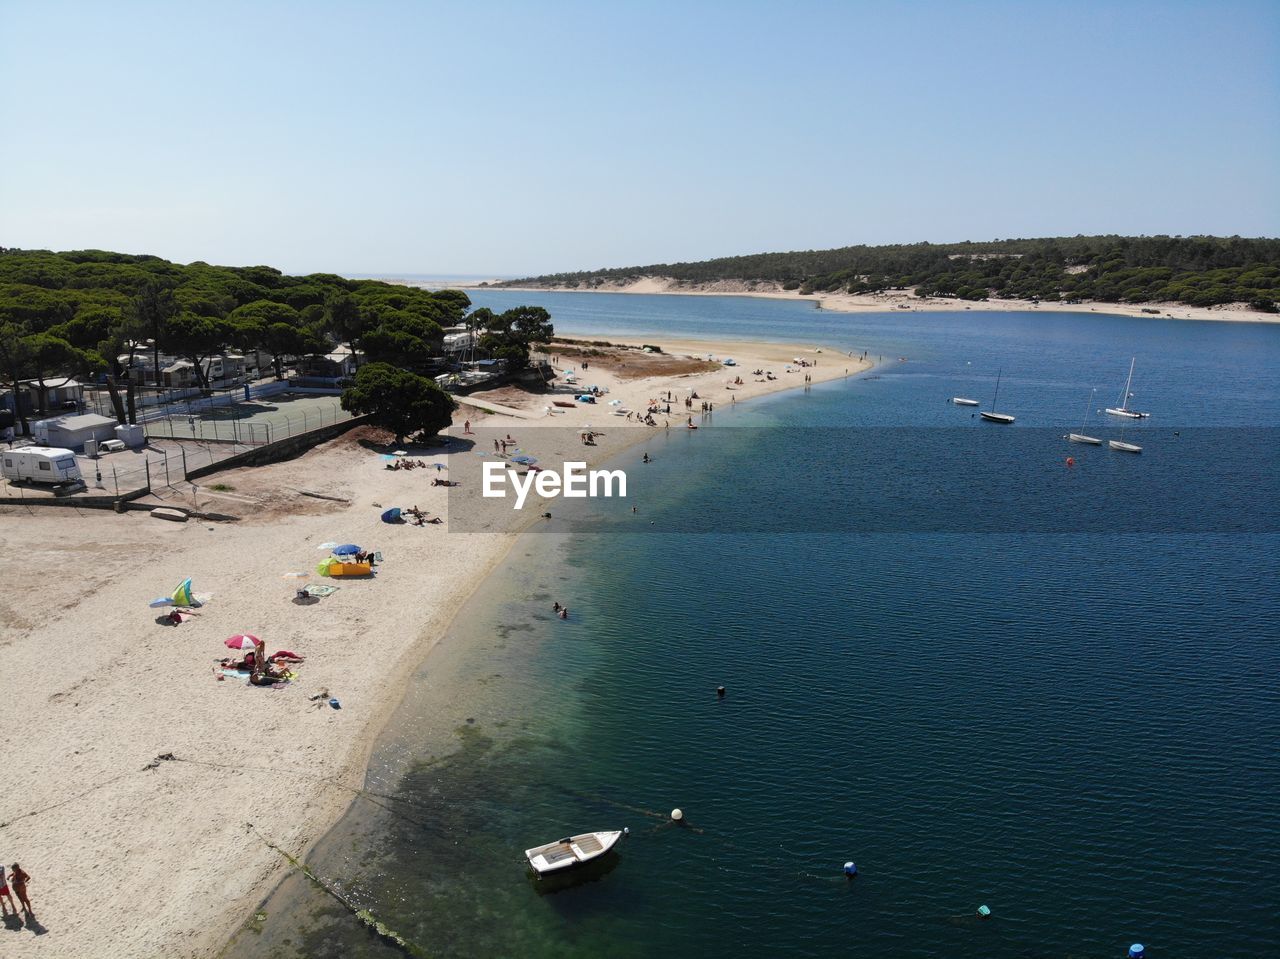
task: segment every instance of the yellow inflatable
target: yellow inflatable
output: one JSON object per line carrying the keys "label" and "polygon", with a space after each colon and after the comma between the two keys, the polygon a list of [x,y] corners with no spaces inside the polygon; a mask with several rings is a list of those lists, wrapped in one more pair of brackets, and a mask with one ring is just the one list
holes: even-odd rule
{"label": "yellow inflatable", "polygon": [[335,557],[328,557],[317,565],[316,570],[320,575],[336,577],[357,576],[368,576],[373,574],[373,566],[370,562],[356,563],[345,563]]}
{"label": "yellow inflatable", "polygon": [[328,575],[337,577],[342,576],[359,576],[372,575],[373,569],[372,564],[367,563],[335,563],[330,566],[328,570]]}

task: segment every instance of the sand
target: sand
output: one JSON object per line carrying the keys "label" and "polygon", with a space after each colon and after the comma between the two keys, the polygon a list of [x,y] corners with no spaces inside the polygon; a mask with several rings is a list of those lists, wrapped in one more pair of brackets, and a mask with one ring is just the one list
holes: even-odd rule
{"label": "sand", "polygon": [[918,298],[911,290],[871,294],[801,294],[797,291],[783,291],[778,284],[761,281],[752,282],[729,280],[683,286],[673,278],[645,277],[631,282],[602,284],[589,290],[559,286],[545,287],[503,287],[507,289],[554,290],[574,292],[600,292],[714,296],[735,295],[816,302],[822,309],[856,313],[916,310],[926,312],[992,311],[1000,312],[1025,311],[1082,313],[1089,312],[1137,317],[1222,321],[1280,323],[1280,314],[1259,312],[1239,303],[1210,307],[1195,307],[1177,303],[1147,303],[1134,305],[1085,301],[1079,303],[1047,302],[1033,304],[1025,300],[992,299],[978,303],[943,297]]}
{"label": "sand", "polygon": [[[169,502],[240,516],[239,522],[162,522],[142,513],[0,507],[0,537],[9,559],[0,605],[0,666],[6,722],[0,726],[5,788],[0,791],[0,859],[19,862],[32,877],[29,890],[38,922],[0,930],[6,957],[214,957],[289,867],[263,838],[299,856],[338,819],[360,786],[373,740],[401,698],[410,676],[472,591],[509,550],[521,525],[538,520],[536,503],[476,533],[380,523],[382,507],[416,505],[432,514],[447,514],[449,490],[429,485],[435,470],[389,471],[367,429],[359,429],[294,459],[267,467],[226,471],[169,494]],[[599,360],[582,380],[605,387],[632,409],[664,390],[694,388],[719,406],[802,384],[804,373],[781,370],[795,356],[817,359],[815,382],[862,368],[835,351],[774,344],[679,342],[653,337],[668,352],[736,357],[738,368],[648,376],[635,355]],[[593,462],[645,438],[653,428],[627,424],[600,405],[546,415],[548,399],[508,391],[471,398],[512,409],[497,416],[460,408],[451,431],[459,448],[510,432],[548,461],[567,455]],[[271,651],[288,648],[307,657],[296,682],[282,689],[260,689],[214,675],[226,636],[256,633]],[[308,606],[292,602],[297,583],[288,573],[312,570],[331,540],[380,548],[386,561],[373,581],[331,580],[340,590]],[[177,627],[159,625],[147,601],[166,594],[186,575],[211,599],[192,620]],[[424,459],[452,464],[448,475],[462,476],[480,458],[461,448],[454,453],[424,452]],[[597,447],[580,447],[578,433],[587,424],[606,430]],[[347,499],[349,503],[299,496],[300,488]],[[775,382],[755,382],[757,365],[779,373]],[[455,510],[475,486],[453,491]],[[737,391],[725,389],[736,373],[747,382]],[[461,436],[467,418],[478,436]]]}

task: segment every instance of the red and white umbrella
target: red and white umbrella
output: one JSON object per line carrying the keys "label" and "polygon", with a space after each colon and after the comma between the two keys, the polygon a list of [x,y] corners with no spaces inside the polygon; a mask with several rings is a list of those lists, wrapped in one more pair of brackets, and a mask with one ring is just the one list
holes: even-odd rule
{"label": "red and white umbrella", "polygon": [[224,645],[233,650],[251,650],[263,644],[262,641],[257,637],[251,634],[239,634],[229,638],[224,641]]}

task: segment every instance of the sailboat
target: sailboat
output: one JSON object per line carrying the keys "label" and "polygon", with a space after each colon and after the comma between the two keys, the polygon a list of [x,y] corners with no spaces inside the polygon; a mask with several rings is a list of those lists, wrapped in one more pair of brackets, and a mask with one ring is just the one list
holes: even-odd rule
{"label": "sailboat", "polygon": [[1092,405],[1096,389],[1094,389],[1091,393],[1085,409],[1080,433],[1071,433],[1067,436],[1070,442],[1094,445],[1101,445],[1101,440],[1084,434],[1084,430],[1088,415],[1089,409]]}
{"label": "sailboat", "polygon": [[1120,439],[1113,439],[1108,441],[1109,447],[1113,450],[1130,453],[1142,453],[1142,447],[1138,445],[1130,443],[1124,441],[1123,437],[1124,435],[1122,430]]}
{"label": "sailboat", "polygon": [[955,405],[966,406],[979,406],[979,400],[956,396],[951,398],[950,402]]}
{"label": "sailboat", "polygon": [[1127,381],[1118,406],[1105,409],[1108,414],[1138,419],[1148,417],[1149,413],[1134,411],[1128,408],[1129,401],[1132,396],[1130,390],[1136,357],[1131,359],[1131,365]]}
{"label": "sailboat", "polygon": [[991,411],[980,411],[980,417],[984,420],[1007,425],[1012,423],[1016,420],[1013,415],[1005,414],[996,412],[996,402],[998,399],[998,391],[1000,379],[1002,371],[998,371],[997,380]]}

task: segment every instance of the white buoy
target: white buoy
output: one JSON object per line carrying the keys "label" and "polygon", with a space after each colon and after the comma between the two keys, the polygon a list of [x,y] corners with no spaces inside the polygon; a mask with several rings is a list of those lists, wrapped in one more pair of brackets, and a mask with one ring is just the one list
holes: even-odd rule
{"label": "white buoy", "polygon": [[679,821],[683,819],[683,814],[682,809],[676,808],[671,811],[670,817],[674,821]]}

